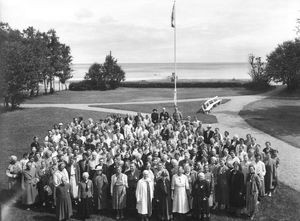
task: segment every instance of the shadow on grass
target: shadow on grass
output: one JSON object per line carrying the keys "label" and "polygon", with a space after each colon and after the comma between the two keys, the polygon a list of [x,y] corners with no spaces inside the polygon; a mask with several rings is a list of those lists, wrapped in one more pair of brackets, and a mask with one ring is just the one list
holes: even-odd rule
{"label": "shadow on grass", "polygon": [[286,105],[288,106],[278,106],[268,107],[253,109],[247,107],[241,111],[240,111],[239,115],[244,118],[247,123],[253,127],[258,129],[275,137],[281,139],[290,144],[299,148],[300,148],[300,128],[299,124],[300,114],[300,106]]}

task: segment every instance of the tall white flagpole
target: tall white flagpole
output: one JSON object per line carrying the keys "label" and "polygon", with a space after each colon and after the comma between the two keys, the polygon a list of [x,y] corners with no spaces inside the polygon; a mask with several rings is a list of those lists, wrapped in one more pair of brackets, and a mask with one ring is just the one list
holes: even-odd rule
{"label": "tall white flagpole", "polygon": [[176,54],[176,0],[174,0],[174,9],[173,13],[175,14],[173,14],[174,18],[173,16],[174,22],[173,20],[174,24],[174,105],[177,106],[177,76],[176,72],[177,67]]}

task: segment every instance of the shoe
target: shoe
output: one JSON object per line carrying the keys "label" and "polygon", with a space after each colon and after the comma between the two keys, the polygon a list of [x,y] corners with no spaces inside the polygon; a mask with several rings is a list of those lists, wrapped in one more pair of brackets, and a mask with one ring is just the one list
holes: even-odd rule
{"label": "shoe", "polygon": [[120,216],[118,214],[116,217],[116,220],[119,220],[120,218]]}

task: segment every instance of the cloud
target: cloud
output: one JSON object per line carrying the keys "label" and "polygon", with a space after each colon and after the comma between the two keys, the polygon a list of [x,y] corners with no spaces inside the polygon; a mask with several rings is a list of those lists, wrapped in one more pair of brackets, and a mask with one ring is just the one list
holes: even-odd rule
{"label": "cloud", "polygon": [[80,20],[90,18],[94,17],[93,16],[93,12],[91,10],[84,8],[82,9],[81,9],[75,13],[75,17]]}

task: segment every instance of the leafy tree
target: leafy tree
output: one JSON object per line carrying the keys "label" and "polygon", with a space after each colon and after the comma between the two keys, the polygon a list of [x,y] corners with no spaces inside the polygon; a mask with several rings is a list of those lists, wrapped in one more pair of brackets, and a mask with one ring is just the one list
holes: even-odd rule
{"label": "leafy tree", "polygon": [[276,82],[281,82],[287,85],[288,90],[292,90],[296,89],[299,85],[300,81],[300,39],[294,39],[296,40],[283,42],[282,44],[278,45],[276,49],[267,56],[266,72],[271,79]]}
{"label": "leafy tree", "polygon": [[261,88],[268,87],[270,82],[270,78],[268,76],[265,72],[265,68],[266,64],[265,63],[261,61],[261,57],[256,57],[252,54],[250,54],[248,58],[248,62],[250,66],[250,70],[249,74],[252,80],[252,83],[254,87]]}
{"label": "leafy tree", "polygon": [[120,82],[125,80],[125,73],[122,69],[117,63],[117,59],[115,59],[111,54],[106,56],[105,61],[102,66],[101,64],[97,63],[92,64],[85,76],[85,80],[90,80],[96,82],[97,88],[103,90],[119,88]]}
{"label": "leafy tree", "polygon": [[105,61],[103,65],[103,70],[102,70],[105,83],[106,87],[109,88],[114,89],[120,86],[120,82],[125,80],[125,73],[122,69],[117,63],[117,59],[115,59],[111,54],[106,56]]}

